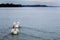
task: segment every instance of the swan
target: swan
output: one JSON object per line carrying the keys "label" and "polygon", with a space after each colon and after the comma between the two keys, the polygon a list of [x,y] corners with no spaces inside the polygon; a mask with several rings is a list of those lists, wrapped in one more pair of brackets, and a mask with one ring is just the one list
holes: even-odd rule
{"label": "swan", "polygon": [[16,22],[13,22],[13,28],[15,28],[16,24]]}
{"label": "swan", "polygon": [[17,26],[20,27],[21,27],[21,26],[20,22],[17,22]]}
{"label": "swan", "polygon": [[21,26],[20,22],[14,22],[13,24],[13,28],[20,28]]}
{"label": "swan", "polygon": [[15,35],[19,34],[19,29],[17,28],[12,28],[11,33],[11,34]]}

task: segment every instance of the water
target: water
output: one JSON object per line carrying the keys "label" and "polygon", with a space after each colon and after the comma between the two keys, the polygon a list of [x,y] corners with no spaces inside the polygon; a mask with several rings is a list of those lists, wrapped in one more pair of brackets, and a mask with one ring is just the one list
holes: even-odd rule
{"label": "water", "polygon": [[[22,7],[20,8],[0,8],[0,40],[60,40],[60,8],[58,7],[33,7],[35,8],[31,7],[24,7],[26,8]],[[19,31],[19,35],[11,35],[10,32],[12,25],[12,24],[14,21],[18,21],[21,22],[22,28],[18,29],[21,31]]]}

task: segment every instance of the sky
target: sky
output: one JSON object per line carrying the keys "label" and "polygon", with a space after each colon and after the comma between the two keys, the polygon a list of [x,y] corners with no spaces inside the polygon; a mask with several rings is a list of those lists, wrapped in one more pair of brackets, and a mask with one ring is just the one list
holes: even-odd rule
{"label": "sky", "polygon": [[60,0],[0,0],[0,3],[10,3],[21,4],[27,5],[28,4],[42,4],[51,5],[55,5],[53,6],[57,5],[55,6],[60,6]]}

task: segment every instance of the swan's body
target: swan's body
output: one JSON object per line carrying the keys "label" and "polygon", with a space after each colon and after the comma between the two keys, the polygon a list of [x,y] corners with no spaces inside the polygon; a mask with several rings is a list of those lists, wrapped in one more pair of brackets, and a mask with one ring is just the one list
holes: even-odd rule
{"label": "swan's body", "polygon": [[18,28],[14,28],[11,30],[11,34],[16,35],[19,33],[19,32]]}

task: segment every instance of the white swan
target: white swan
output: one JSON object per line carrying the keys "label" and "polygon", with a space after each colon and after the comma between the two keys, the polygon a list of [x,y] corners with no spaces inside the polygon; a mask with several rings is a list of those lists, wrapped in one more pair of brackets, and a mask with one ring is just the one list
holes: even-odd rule
{"label": "white swan", "polygon": [[19,34],[19,29],[18,28],[14,28],[11,30],[11,34],[15,35]]}
{"label": "white swan", "polygon": [[13,23],[13,28],[15,28],[16,24],[16,22]]}
{"label": "white swan", "polygon": [[22,27],[21,26],[20,22],[17,22],[18,27]]}
{"label": "white swan", "polygon": [[22,25],[18,22],[16,23],[15,21],[13,24],[13,28],[20,28],[21,26]]}

